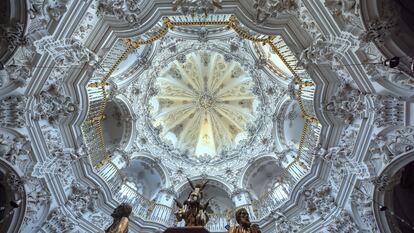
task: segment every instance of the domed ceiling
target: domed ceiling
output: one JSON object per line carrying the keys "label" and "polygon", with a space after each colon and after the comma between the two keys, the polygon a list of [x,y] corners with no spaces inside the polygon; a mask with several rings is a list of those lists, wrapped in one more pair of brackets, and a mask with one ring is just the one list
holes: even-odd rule
{"label": "domed ceiling", "polygon": [[[209,232],[224,233],[227,225],[235,224],[234,211],[242,207],[247,208],[252,221],[260,226],[263,233],[278,232],[378,232],[377,222],[393,212],[392,205],[380,206],[388,197],[384,191],[397,167],[412,159],[413,129],[412,49],[408,49],[412,31],[407,25],[398,28],[393,16],[395,0],[317,0],[207,0],[153,1],[107,0],[76,1],[72,0],[7,0],[5,17],[13,18],[0,25],[1,45],[10,42],[12,46],[2,46],[0,50],[0,154],[1,184],[9,195],[2,203],[16,202],[20,207],[0,207],[0,216],[6,217],[0,228],[10,232],[102,232],[112,223],[111,210],[124,201],[134,206],[128,226],[131,232],[149,233],[160,232],[174,225],[175,198],[186,199],[189,189],[187,179],[209,182],[205,193],[207,197],[218,196],[212,203]],[[401,57],[400,65],[392,69],[383,65],[383,61],[394,56]],[[385,220],[379,228],[391,233]]]}
{"label": "domed ceiling", "polygon": [[256,117],[256,111],[259,99],[251,92],[255,82],[243,69],[237,61],[225,61],[223,55],[212,51],[198,51],[187,54],[184,62],[174,61],[167,65],[155,82],[158,93],[150,100],[152,123],[154,127],[161,126],[160,137],[193,156],[216,157],[223,148],[231,148],[245,138],[247,125],[253,123]]}

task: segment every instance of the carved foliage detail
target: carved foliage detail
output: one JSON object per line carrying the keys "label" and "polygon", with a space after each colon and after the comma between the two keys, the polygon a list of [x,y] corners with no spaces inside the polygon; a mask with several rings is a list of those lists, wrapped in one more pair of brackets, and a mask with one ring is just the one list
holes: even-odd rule
{"label": "carved foliage detail", "polygon": [[140,1],[138,0],[98,0],[97,3],[97,12],[96,12],[98,16],[110,15],[126,21],[130,23],[138,23],[139,21],[138,15],[141,11],[140,4],[139,6]]}
{"label": "carved foliage detail", "polygon": [[5,98],[0,100],[0,126],[5,127],[15,128],[19,128],[24,127],[25,123],[24,116],[24,111],[26,103],[27,98],[24,96],[17,95],[15,96],[9,96]]}

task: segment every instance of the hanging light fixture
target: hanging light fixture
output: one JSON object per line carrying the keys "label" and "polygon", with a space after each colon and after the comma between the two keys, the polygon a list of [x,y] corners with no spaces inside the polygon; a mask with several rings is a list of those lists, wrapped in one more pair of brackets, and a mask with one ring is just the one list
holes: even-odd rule
{"label": "hanging light fixture", "polygon": [[392,57],[394,58],[387,59],[382,63],[384,64],[382,65],[387,66],[391,68],[394,68],[398,66],[400,61],[400,58],[398,57]]}
{"label": "hanging light fixture", "polygon": [[385,206],[380,205],[379,208],[380,211],[386,211],[388,208]]}

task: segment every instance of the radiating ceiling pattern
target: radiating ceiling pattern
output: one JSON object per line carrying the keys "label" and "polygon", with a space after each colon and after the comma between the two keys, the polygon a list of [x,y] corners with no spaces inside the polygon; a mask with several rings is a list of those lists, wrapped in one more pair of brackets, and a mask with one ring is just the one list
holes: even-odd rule
{"label": "radiating ceiling pattern", "polygon": [[216,52],[206,51],[197,51],[187,55],[183,63],[177,60],[171,62],[155,81],[159,90],[157,95],[151,100],[153,124],[156,128],[161,126],[160,137],[170,142],[183,151],[188,151],[190,155],[216,157],[223,148],[231,148],[236,145],[236,136],[238,141],[242,138],[248,124],[255,120],[255,107],[258,103],[258,98],[250,91],[254,85],[252,78],[246,73],[238,62],[232,61],[226,61],[222,55]]}

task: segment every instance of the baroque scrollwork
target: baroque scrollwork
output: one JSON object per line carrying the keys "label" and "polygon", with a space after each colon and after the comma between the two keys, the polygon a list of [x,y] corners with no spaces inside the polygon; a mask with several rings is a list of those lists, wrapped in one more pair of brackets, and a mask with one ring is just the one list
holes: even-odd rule
{"label": "baroque scrollwork", "polygon": [[76,228],[76,224],[75,221],[69,218],[62,209],[63,208],[59,207],[51,211],[48,216],[47,221],[43,224],[42,229],[43,229],[48,232],[56,233],[68,231],[70,232]]}
{"label": "baroque scrollwork", "polygon": [[47,90],[41,91],[36,97],[38,101],[34,108],[33,119],[40,120],[47,120],[51,125],[56,125],[64,118],[77,111],[77,106],[74,104],[69,96],[65,96],[61,94],[59,88],[55,85],[50,85]]}
{"label": "baroque scrollwork", "polygon": [[97,10],[96,14],[99,16],[109,15],[117,17],[119,19],[125,20],[127,22],[132,24],[139,23],[139,20],[140,21],[138,16],[141,11],[141,7],[140,6],[141,0],[97,0]]}
{"label": "baroque scrollwork", "polygon": [[13,95],[0,100],[0,126],[4,127],[17,128],[21,128],[25,126],[25,121],[24,116],[27,98],[25,96],[19,95]]}
{"label": "baroque scrollwork", "polygon": [[356,232],[358,231],[358,227],[357,226],[353,220],[352,215],[345,210],[341,210],[339,214],[332,222],[327,228],[328,232],[333,233],[341,233],[352,232]]}
{"label": "baroque scrollwork", "polygon": [[25,64],[21,65],[17,65],[11,64],[13,65],[9,65],[5,66],[5,70],[4,70],[3,74],[0,74],[0,88],[6,84],[7,83],[13,83],[18,87],[22,87],[26,85],[27,81],[31,76],[31,70]]}
{"label": "baroque scrollwork", "polygon": [[410,126],[410,127],[401,128],[394,130],[389,133],[385,135],[380,134],[375,136],[372,140],[369,150],[373,159],[381,159],[386,164],[390,163],[392,159],[401,154],[409,151],[414,149],[414,128]]}
{"label": "baroque scrollwork", "polygon": [[97,210],[97,202],[99,191],[98,189],[85,186],[81,184],[74,180],[71,185],[72,193],[69,195],[68,200],[67,206],[72,209],[75,214],[79,216],[81,216],[87,212],[96,212]]}
{"label": "baroque scrollwork", "polygon": [[56,21],[59,21],[63,15],[67,11],[69,3],[72,1],[70,0],[31,0],[30,3],[31,3],[30,12],[30,18],[33,19],[37,18],[41,18],[44,20],[48,19],[52,19]]}
{"label": "baroque scrollwork", "polygon": [[173,10],[181,13],[185,15],[199,15],[203,14],[206,16],[209,14],[214,13],[217,9],[221,9],[222,8],[221,1],[223,0],[200,0],[196,1],[192,0],[173,0],[172,5],[173,3]]}
{"label": "baroque scrollwork", "polygon": [[31,150],[30,140],[29,140],[25,137],[14,136],[14,137],[10,136],[6,136],[2,134],[0,134],[0,155],[8,161],[14,165],[19,164],[25,160],[29,160],[29,154]]}
{"label": "baroque scrollwork", "polygon": [[16,23],[12,26],[0,25],[0,36],[6,40],[7,42],[9,51],[13,51],[19,47],[21,46],[25,46],[28,44],[28,40],[26,36],[25,37],[24,25],[20,23]]}
{"label": "baroque scrollwork", "polygon": [[332,113],[338,117],[342,120],[347,124],[351,123],[357,118],[361,119],[364,115],[366,110],[366,97],[359,90],[352,88],[352,86],[348,84],[344,84],[340,89],[339,93],[335,96],[333,96],[331,101],[325,105],[326,110]]}
{"label": "baroque scrollwork", "polygon": [[290,13],[295,10],[298,9],[298,4],[297,0],[255,0],[254,3],[253,7],[256,11],[256,19],[255,19],[257,23],[263,23],[267,19],[270,17],[274,17],[278,15],[276,14],[283,13]]}
{"label": "baroque scrollwork", "polygon": [[324,185],[322,186],[317,188],[313,188],[305,190],[302,193],[305,198],[305,209],[307,213],[311,215],[313,214],[320,215],[318,216],[329,214],[333,207],[337,205],[335,201],[335,199],[332,194],[332,187],[329,185]]}
{"label": "baroque scrollwork", "polygon": [[77,40],[72,38],[68,38],[55,41],[52,37],[44,37],[43,39],[39,40],[34,43],[36,50],[39,54],[47,54],[51,56],[58,66],[62,66],[66,67],[74,65],[78,65],[87,64],[93,67],[97,62],[97,58],[96,54],[91,51],[86,47],[81,42]]}

